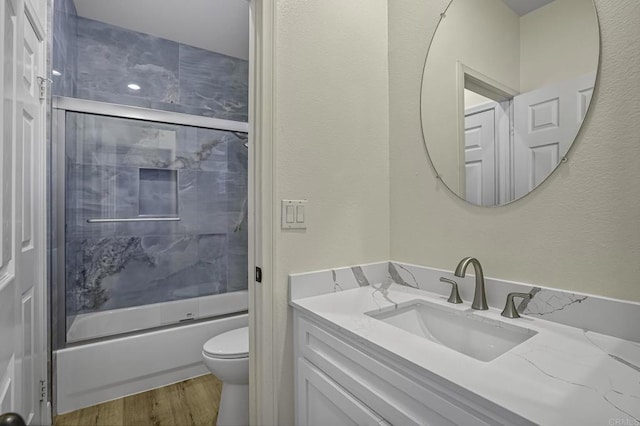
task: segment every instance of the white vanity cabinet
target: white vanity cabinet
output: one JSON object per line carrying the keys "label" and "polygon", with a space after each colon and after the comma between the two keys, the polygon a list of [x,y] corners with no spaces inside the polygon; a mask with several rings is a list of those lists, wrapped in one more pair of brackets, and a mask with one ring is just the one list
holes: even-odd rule
{"label": "white vanity cabinet", "polygon": [[299,407],[296,424],[301,425],[364,425],[371,426],[389,424],[320,370],[302,357],[297,363],[297,373],[298,401]]}
{"label": "white vanity cabinet", "polygon": [[365,340],[357,341],[313,319],[309,315],[294,309],[294,334],[296,403],[296,425],[309,425],[427,425],[531,425],[532,423],[418,367],[412,368],[390,354],[383,353]]}

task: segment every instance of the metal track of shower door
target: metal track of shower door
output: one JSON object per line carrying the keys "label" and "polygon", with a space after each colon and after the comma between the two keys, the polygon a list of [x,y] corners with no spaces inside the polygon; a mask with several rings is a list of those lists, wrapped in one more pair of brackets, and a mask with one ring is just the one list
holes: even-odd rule
{"label": "metal track of shower door", "polygon": [[53,97],[53,109],[67,111],[141,120],[170,124],[174,124],[244,133],[248,133],[248,123],[223,119],[193,115],[176,112],[166,111],[95,101],[74,98],[62,97]]}

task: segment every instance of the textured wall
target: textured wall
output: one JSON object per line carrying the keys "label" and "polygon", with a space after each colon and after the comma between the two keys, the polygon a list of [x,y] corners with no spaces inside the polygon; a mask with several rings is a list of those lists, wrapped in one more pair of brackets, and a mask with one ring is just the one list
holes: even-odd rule
{"label": "textured wall", "polygon": [[596,18],[593,12],[594,8],[592,0],[563,0],[552,2],[546,6],[524,16],[520,20],[521,38],[520,42],[521,58],[520,92],[524,92],[536,89],[542,86],[591,72],[596,68],[599,48],[599,31]]}
{"label": "textured wall", "polygon": [[640,4],[637,0],[595,0],[600,20],[602,53],[597,86],[589,115],[565,164],[538,189],[525,198],[505,207],[485,208],[471,206],[448,192],[437,180],[428,162],[421,134],[419,111],[421,76],[426,50],[441,11],[446,6],[447,0],[405,0],[389,3],[391,223],[391,259],[452,270],[463,256],[472,255],[481,259],[487,276],[631,300],[640,300],[640,172]]}
{"label": "textured wall", "polygon": [[293,425],[293,373],[292,324],[288,304],[288,274],[357,263],[376,261],[388,258],[389,236],[388,116],[387,29],[386,0],[279,0],[277,4],[276,89],[276,201],[285,198],[308,198],[308,229],[304,231],[282,231],[278,229],[276,236],[277,279],[274,284],[275,310],[274,326],[279,400],[278,425]]}

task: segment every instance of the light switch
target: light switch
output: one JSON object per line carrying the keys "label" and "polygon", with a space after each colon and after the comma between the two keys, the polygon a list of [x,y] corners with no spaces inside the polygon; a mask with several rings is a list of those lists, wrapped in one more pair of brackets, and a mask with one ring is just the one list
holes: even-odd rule
{"label": "light switch", "polygon": [[296,209],[296,207],[292,205],[287,205],[286,208],[286,218],[285,220],[287,224],[295,223],[294,222],[294,213]]}
{"label": "light switch", "polygon": [[307,229],[306,222],[306,208],[307,200],[282,200],[281,216],[281,225],[282,229]]}
{"label": "light switch", "polygon": [[296,223],[304,223],[305,221],[305,206],[303,205],[299,205],[297,206],[296,207]]}

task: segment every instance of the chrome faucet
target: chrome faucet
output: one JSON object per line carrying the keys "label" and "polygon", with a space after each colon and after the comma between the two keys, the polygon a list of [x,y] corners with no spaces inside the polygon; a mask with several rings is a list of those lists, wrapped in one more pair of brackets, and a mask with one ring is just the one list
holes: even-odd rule
{"label": "chrome faucet", "polygon": [[457,266],[454,275],[458,277],[465,277],[465,272],[469,263],[473,264],[475,276],[475,289],[474,298],[472,304],[472,308],[478,310],[488,310],[485,291],[483,271],[479,261],[475,258],[471,257],[464,257]]}

